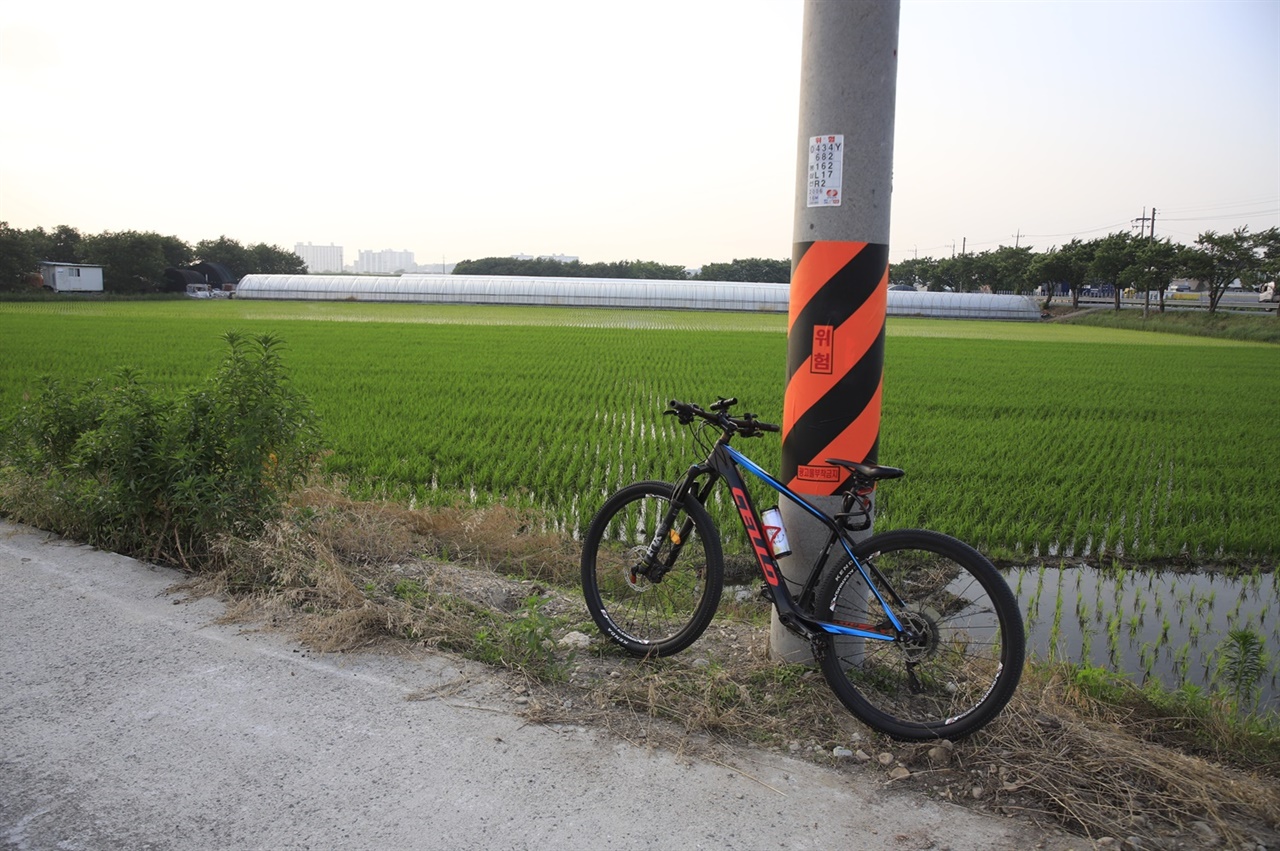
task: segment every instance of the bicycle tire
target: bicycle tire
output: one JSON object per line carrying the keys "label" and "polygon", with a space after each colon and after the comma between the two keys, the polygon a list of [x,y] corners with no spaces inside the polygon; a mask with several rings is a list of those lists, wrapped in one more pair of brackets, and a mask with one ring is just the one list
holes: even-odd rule
{"label": "bicycle tire", "polygon": [[[918,639],[886,641],[828,634],[821,649],[821,668],[832,690],[850,711],[874,729],[901,740],[957,739],[975,732],[996,717],[1014,694],[1024,664],[1025,636],[1022,616],[1012,591],[990,561],[967,544],[942,534],[923,530],[895,530],[871,536],[853,549],[857,559],[868,566],[868,573],[879,586],[872,564],[906,605],[884,595],[898,619],[918,631]],[[884,612],[857,566],[848,560],[829,574],[819,591],[817,616],[825,621],[888,626]]]}
{"label": "bicycle tire", "polygon": [[[723,556],[717,528],[703,506],[690,496],[676,522],[680,524],[686,514],[693,522],[693,533],[683,542],[675,563],[660,581],[652,582],[631,572],[655,536],[656,527],[669,508],[673,492],[672,484],[645,480],[628,486],[611,496],[593,518],[584,541],[581,565],[582,588],[587,608],[598,627],[609,638],[634,656],[668,656],[684,650],[706,630],[719,604],[723,582]],[[668,535],[659,554],[660,562],[673,546],[673,535]]]}

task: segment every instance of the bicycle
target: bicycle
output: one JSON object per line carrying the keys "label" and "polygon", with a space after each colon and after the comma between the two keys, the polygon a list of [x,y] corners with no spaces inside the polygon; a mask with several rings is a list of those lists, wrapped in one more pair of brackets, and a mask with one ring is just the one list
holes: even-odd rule
{"label": "bicycle", "polygon": [[[594,622],[608,638],[636,657],[668,656],[686,649],[705,631],[718,607],[723,585],[723,551],[719,530],[705,507],[721,479],[727,486],[764,579],[762,591],[787,629],[809,641],[828,684],[844,706],[873,729],[902,740],[955,739],[975,732],[995,717],[1011,698],[1022,672],[1025,649],[1023,620],[1013,593],[989,560],[969,545],[941,533],[915,529],[886,531],[857,542],[850,535],[871,526],[871,496],[878,483],[903,476],[901,469],[833,458],[826,461],[850,472],[840,511],[831,517],[777,480],[729,444],[732,438],[758,437],[781,429],[750,414],[735,418],[727,413],[737,399],[719,399],[709,410],[673,399],[664,413],[676,416],[683,426],[697,423],[696,438],[708,455],[674,482],[639,481],[612,494],[594,516],[584,540],[581,568],[584,597]],[[828,539],[796,597],[777,566],[786,532],[769,508],[770,525],[762,521],[739,470],[741,466],[828,528]],[[705,429],[720,433],[712,444]]]}

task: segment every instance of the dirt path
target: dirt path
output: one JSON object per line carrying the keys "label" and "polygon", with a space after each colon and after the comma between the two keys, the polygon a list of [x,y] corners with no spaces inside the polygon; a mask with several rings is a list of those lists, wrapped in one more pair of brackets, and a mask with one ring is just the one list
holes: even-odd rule
{"label": "dirt path", "polygon": [[487,669],[443,654],[316,656],[281,636],[213,624],[223,607],[211,599],[184,602],[168,592],[180,575],[0,521],[0,706],[0,847],[15,849],[551,848],[779,848],[954,849],[1086,848],[1088,843],[1062,836],[1046,837],[1009,820],[977,813],[781,756],[745,751],[729,766],[640,748],[580,726],[534,726],[521,719],[516,695]]}

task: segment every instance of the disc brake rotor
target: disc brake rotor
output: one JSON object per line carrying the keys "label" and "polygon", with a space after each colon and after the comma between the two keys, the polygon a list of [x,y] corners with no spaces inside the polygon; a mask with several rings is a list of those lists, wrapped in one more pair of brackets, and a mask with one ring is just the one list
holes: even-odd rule
{"label": "disc brake rotor", "polygon": [[938,613],[930,609],[908,610],[901,613],[900,618],[905,631],[911,633],[912,636],[899,639],[899,644],[908,662],[920,662],[932,656],[936,651],[939,644]]}

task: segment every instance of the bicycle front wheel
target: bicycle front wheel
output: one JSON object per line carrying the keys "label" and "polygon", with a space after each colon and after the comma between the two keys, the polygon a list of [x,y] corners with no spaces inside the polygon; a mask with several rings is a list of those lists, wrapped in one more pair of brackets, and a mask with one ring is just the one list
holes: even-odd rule
{"label": "bicycle front wheel", "polygon": [[903,632],[891,641],[827,634],[821,666],[828,683],[845,706],[874,729],[900,739],[960,738],[979,729],[995,717],[1012,696],[1023,668],[1025,641],[1022,617],[1008,584],[985,557],[966,544],[942,534],[920,530],[897,530],[871,536],[853,551],[867,575],[851,560],[830,574],[819,592],[819,619],[889,633],[892,628],[879,599],[885,601],[903,626]]}
{"label": "bicycle front wheel", "polygon": [[584,599],[594,621],[605,635],[636,656],[668,656],[686,648],[701,635],[710,622],[719,603],[723,580],[723,557],[716,527],[702,505],[690,496],[663,539],[656,562],[669,568],[659,579],[651,580],[639,572],[647,550],[669,509],[673,492],[671,484],[650,481],[633,484],[612,495],[593,519],[584,541],[581,570]]}

